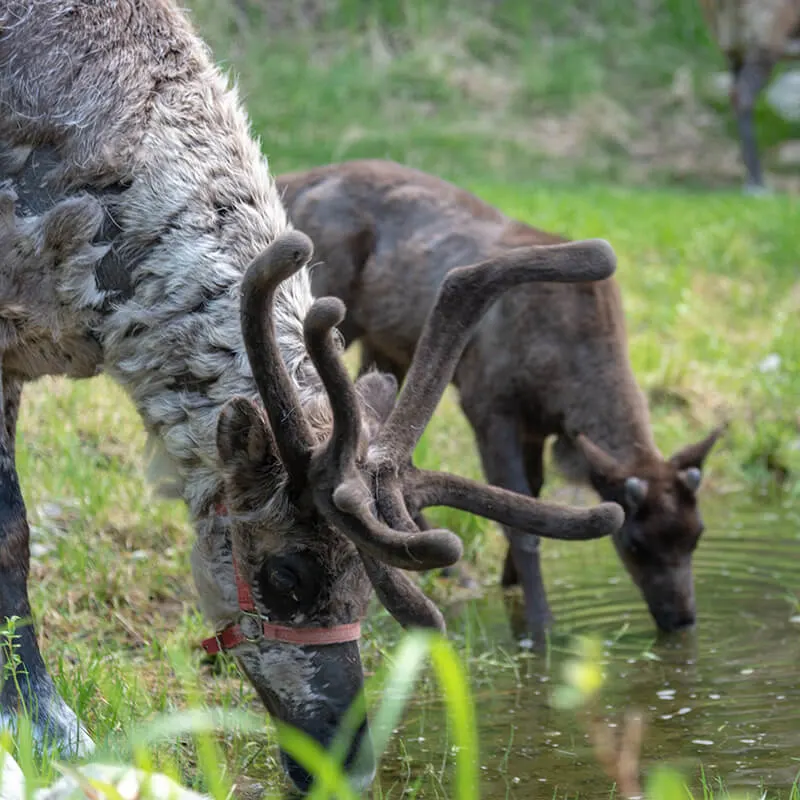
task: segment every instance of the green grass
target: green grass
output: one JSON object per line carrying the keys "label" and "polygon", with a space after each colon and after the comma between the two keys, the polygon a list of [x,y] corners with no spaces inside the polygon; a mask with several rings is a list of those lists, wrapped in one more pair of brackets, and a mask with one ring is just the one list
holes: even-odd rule
{"label": "green grass", "polygon": [[[696,0],[630,3],[607,0],[556,1],[488,0],[309,0],[299,4],[286,0],[194,0],[195,19],[215,50],[240,75],[240,84],[275,170],[282,171],[354,157],[390,157],[456,180],[532,180],[563,184],[586,180],[620,181],[635,185],[671,184],[738,188],[743,178],[733,120],[726,96],[720,100],[710,87],[712,75],[726,69],[725,60],[708,35]],[[798,189],[798,175],[776,167],[772,149],[798,131],[775,117],[762,99],[758,107],[758,130],[773,186]]]}
{"label": "green grass", "polygon": [[[711,461],[704,491],[796,495],[800,489],[800,341],[795,330],[800,302],[797,235],[800,211],[792,197],[744,198],[737,193],[741,174],[727,108],[715,108],[704,94],[704,76],[722,67],[722,59],[708,39],[693,0],[627,4],[612,2],[422,2],[194,0],[195,19],[221,59],[238,72],[243,95],[276,172],[352,157],[391,157],[456,180],[520,219],[576,237],[601,236],[617,251],[634,369],[651,402],[656,437],[665,454],[726,416],[733,424]],[[205,665],[195,645],[209,632],[198,611],[188,563],[192,534],[183,505],[154,498],[144,478],[144,436],[131,404],[107,378],[76,383],[46,379],[26,390],[17,460],[33,530],[32,600],[45,656],[62,694],[84,717],[95,738],[127,758],[125,734],[155,720],[197,706],[252,710],[260,719],[258,730],[226,732],[218,738],[227,777],[255,775],[272,790],[279,782],[273,735],[248,684],[228,662]],[[418,449],[418,464],[480,477],[472,436],[450,391]],[[467,556],[490,581],[499,564],[500,539],[492,525],[457,512],[436,511],[436,518],[468,539]],[[207,787],[201,766],[204,751],[189,733],[168,735],[152,752],[154,767],[174,769],[183,781]],[[368,669],[380,672],[397,639],[397,630],[381,611],[373,615],[364,653]],[[515,658],[498,653],[490,664],[473,658],[467,641],[463,653],[471,672],[518,669]],[[767,144],[788,135],[762,108],[759,118]],[[423,582],[440,599],[451,591],[430,575]],[[421,764],[410,764],[405,789],[413,789]]]}

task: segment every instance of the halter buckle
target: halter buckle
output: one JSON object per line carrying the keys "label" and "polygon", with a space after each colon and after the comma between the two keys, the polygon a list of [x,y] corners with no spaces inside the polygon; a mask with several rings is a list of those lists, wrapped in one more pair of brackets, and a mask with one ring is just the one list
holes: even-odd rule
{"label": "halter buckle", "polygon": [[239,625],[242,635],[246,641],[253,643],[260,641],[263,637],[263,630],[262,619],[257,613],[242,611],[239,618]]}

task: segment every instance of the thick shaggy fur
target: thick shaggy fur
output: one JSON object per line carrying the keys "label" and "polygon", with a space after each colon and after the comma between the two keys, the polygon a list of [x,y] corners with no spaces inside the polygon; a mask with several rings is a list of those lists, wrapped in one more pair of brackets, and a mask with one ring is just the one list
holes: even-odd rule
{"label": "thick shaggy fur", "polygon": [[[76,190],[94,191],[116,227],[112,248],[130,268],[131,295],[99,318],[86,310],[100,308],[117,286],[96,287],[95,264],[85,262],[83,274],[58,275],[64,282],[84,287],[73,292],[74,305],[65,309],[60,299],[61,329],[84,328],[87,339],[94,334],[102,344],[104,369],[128,389],[149,431],[162,444],[175,485],[197,519],[221,490],[215,443],[216,418],[223,403],[235,394],[256,397],[238,323],[239,287],[244,267],[288,222],[267,167],[236,98],[181,14],[166,2],[148,2],[146,15],[137,2],[89,3],[43,0],[37,3],[9,3],[0,17],[0,146],[14,149],[19,160],[38,144],[53,146],[58,156],[57,166],[38,178],[54,199]],[[287,363],[307,401],[318,389],[303,346],[302,321],[311,300],[304,270],[286,284],[278,308],[277,331]],[[41,316],[41,328],[57,331],[49,319],[67,286],[35,298],[36,309],[26,308],[26,326]],[[127,187],[118,194],[103,196],[98,192],[112,183]],[[64,352],[76,349],[55,331],[54,342]],[[66,15],[77,17],[68,25],[46,23]],[[24,280],[40,286],[41,275],[30,274]],[[4,318],[8,312],[6,293],[0,296]],[[17,347],[26,345],[23,332]]]}
{"label": "thick shaggy fur", "polygon": [[[278,477],[260,490],[260,507],[218,518],[214,512],[215,501],[237,505],[230,492],[235,465],[220,465],[216,438],[220,412],[231,397],[259,398],[239,327],[240,287],[247,264],[289,225],[273,181],[237,98],[184,17],[169,0],[11,0],[0,7],[0,364],[7,403],[3,423],[9,435],[4,463],[13,470],[13,441],[20,386],[44,374],[86,377],[105,370],[129,392],[154,443],[162,484],[186,501],[199,534],[192,565],[204,608],[217,629],[238,617],[232,560],[234,549],[260,603],[263,582],[257,573],[267,556],[310,548],[329,570],[315,577],[329,588],[320,624],[352,621],[362,616],[371,588],[351,542],[339,535],[316,541],[311,530],[288,542],[284,533],[295,525]],[[329,692],[338,690],[316,651],[262,642],[238,648],[258,691],[282,717],[297,724],[331,719]],[[330,429],[328,402],[303,343],[303,320],[312,301],[305,269],[280,285],[274,310],[278,345],[315,437]],[[6,582],[0,616],[27,615],[27,525],[17,483],[6,484],[17,492],[0,514],[0,580]],[[86,747],[86,735],[53,691],[30,627],[25,632],[24,666],[30,673],[40,735],[54,737],[73,750]],[[352,644],[356,664],[335,703],[349,703],[348,691],[361,686],[357,648]],[[323,681],[297,696],[298,675]],[[14,713],[15,698],[0,697],[0,717]],[[294,611],[295,620],[318,613],[317,606]],[[22,563],[12,574],[2,565]]]}

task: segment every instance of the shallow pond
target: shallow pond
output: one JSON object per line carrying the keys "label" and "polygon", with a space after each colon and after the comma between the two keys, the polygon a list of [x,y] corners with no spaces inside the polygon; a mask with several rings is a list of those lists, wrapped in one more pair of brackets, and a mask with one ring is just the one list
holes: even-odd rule
{"label": "shallow pond", "polygon": [[[756,797],[761,787],[786,798],[800,770],[800,503],[794,511],[740,506],[733,510],[721,502],[704,507],[707,532],[694,558],[699,622],[696,631],[659,640],[645,607],[607,541],[576,544],[548,544],[544,549],[545,574],[558,627],[546,654],[519,654],[508,616],[515,603],[492,589],[484,598],[449,609],[451,635],[462,653],[468,652],[480,732],[483,798],[609,798],[611,785],[594,760],[582,722],[577,713],[552,709],[551,694],[569,652],[571,634],[593,634],[603,639],[607,679],[601,695],[602,714],[611,722],[621,722],[624,710],[632,707],[645,713],[646,725],[642,759],[645,772],[658,761],[680,767],[690,784],[699,789],[703,778],[716,789],[720,777],[729,789],[741,789]],[[383,761],[380,782],[384,796],[397,796],[415,786],[424,797],[451,796],[452,756],[440,698],[434,686],[422,687]]]}

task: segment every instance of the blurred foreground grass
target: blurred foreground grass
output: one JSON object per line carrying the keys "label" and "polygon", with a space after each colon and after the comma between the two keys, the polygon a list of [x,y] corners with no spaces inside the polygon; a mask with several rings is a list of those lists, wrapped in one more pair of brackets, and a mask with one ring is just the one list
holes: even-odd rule
{"label": "blurred foreground grass", "polygon": [[[194,707],[173,713],[165,712],[144,726],[136,725],[104,742],[87,764],[75,766],[56,761],[39,761],[24,717],[15,746],[6,732],[0,735],[0,795],[5,800],[197,800],[202,796],[185,792],[182,786],[189,782],[211,800],[283,796],[279,788],[250,783],[226,759],[223,746],[236,737],[258,736],[260,728],[258,715],[221,708],[203,709],[195,686],[183,669],[179,651],[172,651],[177,676],[192,696]],[[368,682],[378,706],[371,719],[371,734],[375,755],[381,760],[408,704],[430,676],[444,706],[450,747],[440,766],[429,771],[439,775],[440,792],[434,783],[434,796],[473,800],[480,797],[481,758],[476,703],[469,686],[468,665],[446,638],[425,631],[406,633],[396,649],[386,656],[380,674]],[[610,781],[609,797],[646,800],[745,799],[751,795],[729,794],[723,784],[703,781],[698,793],[689,788],[680,772],[663,763],[643,768],[640,759],[646,728],[638,711],[627,711],[622,735],[616,736],[616,725],[602,720],[600,696],[604,677],[601,643],[594,638],[578,638],[551,693],[553,705],[564,713],[581,717],[594,757]],[[310,800],[355,800],[359,796],[350,786],[340,764],[359,721],[357,714],[342,727],[349,731],[326,752],[309,737],[288,727],[279,731],[281,746],[316,779],[309,795]],[[407,780],[405,786],[385,788],[377,777],[374,797],[390,796],[397,787],[405,797],[425,797],[420,778]],[[157,749],[159,744],[179,737],[185,749],[172,752]],[[197,755],[192,774],[186,775],[186,752]],[[797,800],[800,785],[797,777],[788,792],[789,800]],[[446,772],[452,776],[447,788],[441,782]]]}

